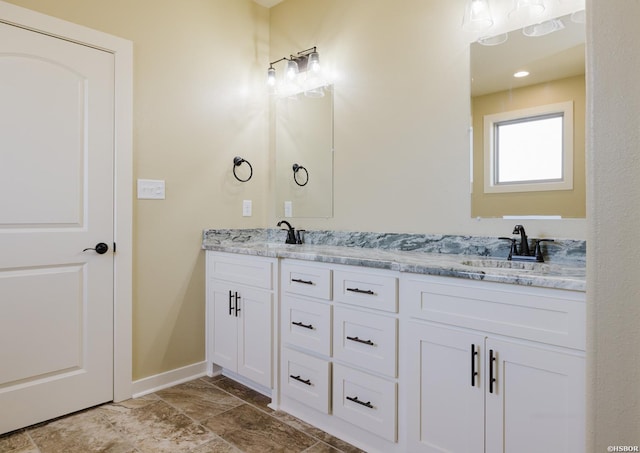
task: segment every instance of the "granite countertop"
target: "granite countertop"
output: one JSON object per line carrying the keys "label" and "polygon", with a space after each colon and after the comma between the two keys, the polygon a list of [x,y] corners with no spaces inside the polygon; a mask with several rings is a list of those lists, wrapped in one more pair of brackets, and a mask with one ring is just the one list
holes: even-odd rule
{"label": "granite countertop", "polygon": [[544,263],[538,263],[507,261],[503,255],[475,255],[467,253],[432,253],[422,250],[404,250],[395,248],[367,247],[336,245],[340,241],[325,241],[331,245],[313,244],[292,245],[274,241],[273,235],[249,234],[245,232],[257,230],[204,230],[202,249],[249,255],[277,258],[287,258],[310,261],[385,269],[402,272],[462,278],[520,285],[580,291],[586,291],[586,269],[581,259],[573,260],[560,260],[555,264],[552,259]]}

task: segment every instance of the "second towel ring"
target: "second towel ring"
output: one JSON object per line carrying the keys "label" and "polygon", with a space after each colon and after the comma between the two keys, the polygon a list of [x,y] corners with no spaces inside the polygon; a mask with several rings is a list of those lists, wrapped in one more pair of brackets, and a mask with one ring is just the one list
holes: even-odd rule
{"label": "second towel ring", "polygon": [[[293,170],[293,175],[295,183],[300,186],[304,186],[308,183],[309,179],[309,174],[306,168],[296,163],[294,163],[292,168]],[[297,174],[299,170],[304,170],[306,177],[304,183],[300,183],[297,178]]]}
{"label": "second towel ring", "polygon": [[[249,181],[252,177],[253,173],[253,170],[251,164],[246,160],[242,158],[237,156],[238,157],[234,157],[233,162],[234,163],[233,168],[233,174],[236,179],[241,182],[245,182]],[[241,179],[236,173],[236,167],[240,166],[242,163],[246,163],[249,167],[250,168],[250,172],[249,176],[245,179]]]}

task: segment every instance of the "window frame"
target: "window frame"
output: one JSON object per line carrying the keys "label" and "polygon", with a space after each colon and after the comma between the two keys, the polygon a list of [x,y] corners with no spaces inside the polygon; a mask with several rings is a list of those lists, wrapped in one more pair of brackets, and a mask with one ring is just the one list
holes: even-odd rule
{"label": "window frame", "polygon": [[[529,192],[567,190],[573,190],[573,158],[574,154],[573,143],[573,101],[550,104],[530,108],[508,111],[484,116],[484,193]],[[516,122],[522,122],[529,118],[533,120],[543,116],[562,115],[563,121],[562,175],[561,179],[534,181],[496,183],[496,176],[497,152],[495,140],[496,125],[503,123]]]}

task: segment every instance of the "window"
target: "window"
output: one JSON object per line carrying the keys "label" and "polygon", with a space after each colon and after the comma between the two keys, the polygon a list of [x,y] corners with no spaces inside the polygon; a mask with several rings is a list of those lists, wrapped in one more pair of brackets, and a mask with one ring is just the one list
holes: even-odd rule
{"label": "window", "polygon": [[485,149],[485,192],[515,192],[561,190],[569,190],[573,188],[573,102],[568,102],[489,115],[484,117]]}

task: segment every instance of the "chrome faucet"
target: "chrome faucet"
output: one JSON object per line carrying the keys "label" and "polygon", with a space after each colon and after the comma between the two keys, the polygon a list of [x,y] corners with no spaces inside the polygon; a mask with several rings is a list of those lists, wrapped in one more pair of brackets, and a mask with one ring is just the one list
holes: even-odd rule
{"label": "chrome faucet", "polygon": [[286,244],[295,244],[299,243],[296,238],[296,233],[295,228],[287,221],[283,220],[279,222],[278,221],[277,226],[280,227],[284,223],[287,227],[287,237],[285,241]]}
{"label": "chrome faucet", "polygon": [[509,240],[511,243],[509,254],[506,260],[544,262],[541,246],[541,242],[554,242],[554,239],[533,239],[533,251],[531,250],[525,230],[522,225],[515,225],[512,235],[520,235],[520,244],[518,245],[516,238],[500,237],[499,239]]}

